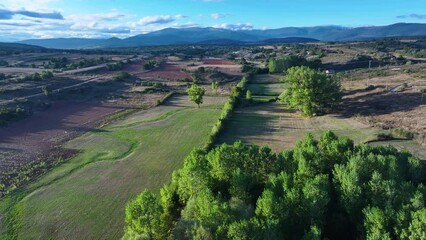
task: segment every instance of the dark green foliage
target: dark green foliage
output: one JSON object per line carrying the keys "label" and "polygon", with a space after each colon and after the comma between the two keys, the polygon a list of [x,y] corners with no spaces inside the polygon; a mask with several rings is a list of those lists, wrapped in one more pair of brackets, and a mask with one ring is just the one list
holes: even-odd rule
{"label": "dark green foliage", "polygon": [[289,69],[293,67],[301,66],[305,66],[316,69],[317,68],[321,67],[322,63],[319,59],[309,61],[304,58],[299,56],[292,55],[279,59],[270,59],[268,64],[269,72],[270,73],[284,73]]}
{"label": "dark green foliage", "polygon": [[123,69],[123,65],[125,65],[121,62],[116,62],[118,63],[111,63],[106,65],[107,69],[107,70],[112,71],[116,71],[121,70]]}
{"label": "dark green foliage", "polygon": [[131,75],[127,72],[121,71],[116,73],[112,76],[112,80],[117,81],[122,81],[126,79],[131,77]]}
{"label": "dark green foliage", "polygon": [[46,96],[50,96],[52,93],[52,91],[49,86],[45,85],[46,86],[42,86],[41,88],[43,92],[44,95]]}
{"label": "dark green foliage", "polygon": [[250,90],[247,90],[246,93],[246,100],[248,100],[250,102],[254,101],[253,100],[252,95]]}
{"label": "dark green foliage", "polygon": [[157,65],[158,64],[157,61],[153,60],[150,60],[143,65],[144,70],[149,70],[154,69]]}
{"label": "dark green foliage", "polygon": [[27,81],[36,81],[45,80],[53,78],[54,75],[53,74],[51,71],[43,71],[41,74],[37,73],[27,75],[20,80]]}
{"label": "dark green foliage", "polygon": [[340,83],[337,79],[326,76],[326,75],[308,67],[303,66],[301,67],[295,67],[288,69],[286,77],[282,80],[289,85],[280,97],[281,101],[287,103],[292,108],[300,109],[305,115],[310,116],[315,114],[329,112],[341,102],[341,94]]}
{"label": "dark green foliage", "polygon": [[[293,150],[275,154],[268,147],[249,146],[239,142],[229,145],[224,144],[207,152],[203,150],[194,150],[186,159],[183,167],[173,174],[172,182],[161,190],[161,203],[151,194],[144,192],[150,198],[146,201],[138,197],[137,209],[142,209],[127,215],[127,223],[126,236],[140,228],[139,233],[147,233],[146,228],[156,229],[151,239],[171,238],[176,239],[341,239],[343,235],[345,239],[421,239],[425,238],[426,214],[425,200],[426,195],[424,167],[418,159],[405,152],[400,152],[392,147],[373,147],[366,145],[354,146],[353,142],[346,138],[338,138],[333,132],[325,132],[318,142],[309,134],[303,140],[298,142]],[[148,216],[157,216],[155,221],[142,220]],[[131,202],[127,209],[133,208],[136,202]]]}
{"label": "dark green foliage", "polygon": [[43,71],[41,75],[41,78],[44,79],[50,79],[54,77],[53,73],[50,71]]}
{"label": "dark green foliage", "polygon": [[22,78],[23,81],[38,81],[42,80],[41,75],[38,73],[33,73],[35,74],[30,74],[25,76],[25,77]]}
{"label": "dark green foliage", "polygon": [[234,86],[231,91],[231,95],[229,99],[225,104],[222,110],[222,112],[220,118],[218,119],[213,127],[208,140],[206,144],[205,145],[205,149],[209,149],[214,143],[218,134],[222,131],[226,122],[230,117],[233,111],[237,104],[239,104],[241,100],[243,92],[245,89],[248,82],[251,77],[252,76],[248,75],[244,77],[243,77],[241,81],[236,85],[238,86]]}
{"label": "dark green foliage", "polygon": [[105,63],[109,61],[109,60],[103,57],[101,57],[97,59],[81,59],[80,61],[76,62],[71,62],[68,58],[64,57],[60,58],[53,58],[49,59],[49,61],[44,64],[44,68],[57,69],[69,70],[81,68],[89,67]]}
{"label": "dark green foliage", "polygon": [[192,80],[192,81],[194,84],[198,84],[203,80],[201,75],[202,74],[197,71],[196,71],[191,74]]}

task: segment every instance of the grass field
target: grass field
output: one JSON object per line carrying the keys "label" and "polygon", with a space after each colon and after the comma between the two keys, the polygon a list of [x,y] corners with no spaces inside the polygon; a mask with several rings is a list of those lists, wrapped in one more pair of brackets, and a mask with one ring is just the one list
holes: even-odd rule
{"label": "grass field", "polygon": [[363,142],[374,139],[379,130],[365,125],[352,119],[341,118],[334,115],[329,115],[310,118],[306,118],[301,116],[296,112],[285,108],[282,104],[276,103],[264,103],[258,105],[237,109],[234,114],[221,137],[220,142],[231,143],[239,139],[246,143],[270,146],[273,150],[278,151],[292,148],[299,139],[303,138],[306,133],[311,132],[314,136],[318,136],[324,131],[328,129],[332,130],[337,134],[341,136],[347,136],[353,139],[357,142]]}
{"label": "grass field", "polygon": [[[349,137],[357,143],[365,143],[371,141],[376,140],[379,133],[386,133],[387,131],[365,124],[352,117],[346,117],[336,114],[331,114],[309,118],[301,116],[297,111],[287,109],[283,104],[277,103],[265,103],[277,96],[283,89],[283,84],[278,84],[279,77],[271,75],[256,75],[248,85],[253,94],[253,99],[259,104],[238,108],[236,109],[219,140],[219,142],[232,143],[237,140],[241,140],[247,144],[267,145],[277,152],[287,149],[293,148],[297,140],[302,139],[307,133],[311,133],[318,138],[325,130],[333,130],[337,135]],[[399,149],[406,149],[421,158],[426,160],[426,155],[425,148],[410,140],[402,140],[398,141],[383,141],[371,143],[374,145],[392,145]]]}
{"label": "grass field", "polygon": [[0,238],[37,239],[118,239],[122,236],[124,224],[124,209],[127,202],[146,188],[156,191],[170,180],[172,171],[180,167],[184,158],[194,147],[202,146],[211,130],[213,124],[219,116],[222,105],[227,98],[207,98],[201,109],[194,108],[194,105],[186,100],[187,96],[175,96],[163,105],[150,110],[138,112],[112,125],[84,135],[68,143],[65,147],[80,150],[80,154],[66,162],[24,189],[0,201],[3,223]]}

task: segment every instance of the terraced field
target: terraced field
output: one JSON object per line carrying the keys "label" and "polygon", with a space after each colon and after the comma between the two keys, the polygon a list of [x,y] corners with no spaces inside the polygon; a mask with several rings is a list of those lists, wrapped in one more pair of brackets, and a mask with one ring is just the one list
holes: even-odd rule
{"label": "terraced field", "polygon": [[0,238],[41,239],[120,239],[124,225],[124,209],[127,202],[146,188],[156,191],[170,180],[172,171],[180,167],[184,158],[194,147],[202,146],[211,130],[213,124],[219,116],[223,104],[226,98],[206,98],[202,108],[198,109],[183,96],[175,96],[163,105],[150,110],[138,112],[112,125],[86,134],[66,144],[66,148],[79,150],[81,153],[19,192],[1,200],[0,205],[2,224]]}

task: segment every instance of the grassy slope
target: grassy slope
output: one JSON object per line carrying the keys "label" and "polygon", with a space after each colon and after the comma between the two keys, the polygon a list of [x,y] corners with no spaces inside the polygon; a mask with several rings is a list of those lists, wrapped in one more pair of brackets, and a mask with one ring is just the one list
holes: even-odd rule
{"label": "grassy slope", "polygon": [[[69,143],[67,147],[83,150],[81,154],[65,163],[22,191],[0,202],[0,209],[4,209],[9,206],[13,206],[9,212],[15,210],[12,214],[16,219],[18,238],[23,239],[117,239],[121,237],[124,224],[124,209],[126,202],[146,188],[157,190],[166,182],[170,180],[172,171],[180,167],[185,156],[196,146],[202,146],[206,139],[214,122],[219,117],[221,106],[225,98],[206,99],[206,104],[200,109],[195,109],[182,97],[175,97],[167,104],[145,112],[137,113],[123,121],[96,132],[89,133]],[[20,197],[24,198],[16,204]]]}

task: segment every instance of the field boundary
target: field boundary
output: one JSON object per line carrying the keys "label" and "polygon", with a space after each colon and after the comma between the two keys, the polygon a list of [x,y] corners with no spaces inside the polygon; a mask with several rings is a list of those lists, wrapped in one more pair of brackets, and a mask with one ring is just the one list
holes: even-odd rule
{"label": "field boundary", "polygon": [[223,130],[226,123],[231,116],[233,111],[237,105],[241,101],[242,95],[246,91],[247,84],[250,80],[252,76],[250,75],[245,75],[237,85],[232,88],[230,97],[228,101],[224,105],[220,116],[213,127],[212,130],[204,147],[206,151],[212,148],[216,142],[219,135]]}

